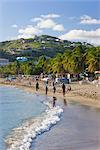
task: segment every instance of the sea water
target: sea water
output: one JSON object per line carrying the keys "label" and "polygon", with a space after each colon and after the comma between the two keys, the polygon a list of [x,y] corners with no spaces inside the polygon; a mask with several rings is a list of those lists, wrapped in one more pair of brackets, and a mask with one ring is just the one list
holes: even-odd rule
{"label": "sea water", "polygon": [[63,111],[59,106],[57,106],[54,108],[52,108],[52,103],[51,105],[47,97],[36,94],[28,93],[27,91],[27,93],[20,89],[9,87],[2,87],[4,86],[0,87],[0,150],[6,150],[4,149],[11,150],[29,150],[31,146],[31,144],[36,137],[41,134],[48,130],[59,121],[60,121],[60,116]]}

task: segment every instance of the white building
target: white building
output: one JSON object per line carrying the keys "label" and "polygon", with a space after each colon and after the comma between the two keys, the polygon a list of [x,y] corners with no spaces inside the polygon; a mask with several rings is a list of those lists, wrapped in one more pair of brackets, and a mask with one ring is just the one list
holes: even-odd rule
{"label": "white building", "polygon": [[9,64],[9,59],[0,58],[0,66],[3,66]]}

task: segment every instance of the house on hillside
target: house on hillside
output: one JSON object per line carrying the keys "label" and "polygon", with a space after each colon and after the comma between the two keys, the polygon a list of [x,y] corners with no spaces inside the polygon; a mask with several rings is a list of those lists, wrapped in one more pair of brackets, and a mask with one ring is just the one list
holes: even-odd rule
{"label": "house on hillside", "polygon": [[10,63],[9,60],[9,59],[0,58],[0,66],[4,66]]}
{"label": "house on hillside", "polygon": [[27,48],[29,49],[18,49],[17,51],[22,54],[28,53],[32,53],[32,48]]}
{"label": "house on hillside", "polygon": [[47,43],[45,41],[41,41],[42,44]]}

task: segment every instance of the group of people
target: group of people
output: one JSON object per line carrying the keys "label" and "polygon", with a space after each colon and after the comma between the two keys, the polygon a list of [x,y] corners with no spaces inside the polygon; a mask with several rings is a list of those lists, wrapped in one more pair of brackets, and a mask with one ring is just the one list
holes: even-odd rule
{"label": "group of people", "polygon": [[[72,86],[68,85],[67,90],[66,92],[66,87],[64,83],[62,83],[62,92],[65,97],[65,93],[69,91],[71,91],[71,87]],[[48,92],[48,79],[45,83],[45,86],[46,96]],[[55,95],[56,89],[55,82],[53,80],[53,92]],[[37,80],[36,85],[36,91],[38,91],[39,87],[39,83],[37,78],[36,82]]]}
{"label": "group of people", "polygon": [[[67,92],[70,91],[71,91],[71,86],[69,85],[68,84],[67,89],[66,91],[66,87],[64,83],[62,83],[62,92],[64,97],[67,90]],[[45,92],[47,96],[48,90],[48,79],[45,83]],[[54,81],[52,82],[53,90],[54,95],[56,92],[56,86]],[[39,89],[39,83],[37,78],[36,80],[36,91],[40,90]],[[53,107],[55,107],[56,101],[57,100],[55,96],[53,96]]]}

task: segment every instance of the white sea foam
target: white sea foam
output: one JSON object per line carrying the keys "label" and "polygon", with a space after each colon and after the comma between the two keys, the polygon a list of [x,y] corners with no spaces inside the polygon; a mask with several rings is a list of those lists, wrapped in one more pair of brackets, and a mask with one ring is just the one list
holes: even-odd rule
{"label": "white sea foam", "polygon": [[48,106],[46,110],[41,116],[42,117],[40,117],[33,119],[28,120],[23,123],[20,127],[13,129],[12,134],[8,136],[6,140],[4,141],[6,142],[8,147],[7,146],[7,150],[29,150],[31,146],[32,141],[39,135],[43,133],[44,132],[49,131],[51,127],[57,123],[59,120],[60,122],[60,116],[63,111],[63,109],[58,106],[57,106],[53,108],[50,103],[44,103]]}

